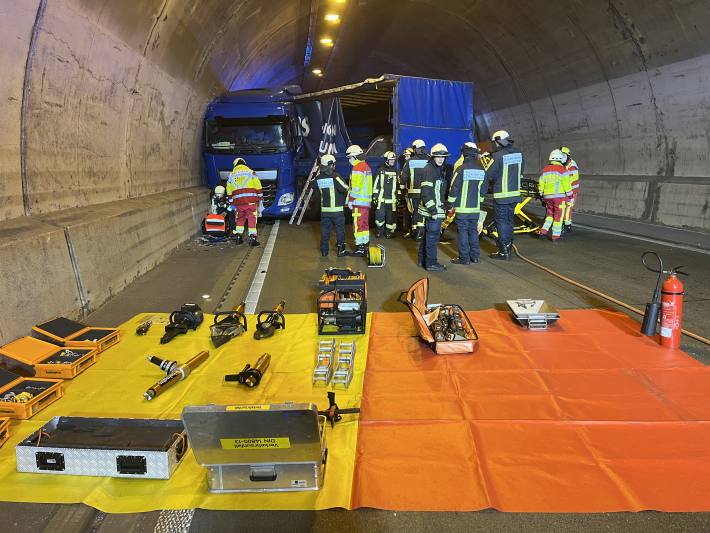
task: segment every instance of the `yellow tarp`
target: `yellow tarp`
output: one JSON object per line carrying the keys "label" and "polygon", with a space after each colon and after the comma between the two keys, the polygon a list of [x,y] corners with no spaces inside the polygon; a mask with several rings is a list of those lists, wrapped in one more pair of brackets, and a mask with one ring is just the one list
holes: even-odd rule
{"label": "yellow tarp", "polygon": [[[164,314],[144,313],[133,318],[121,326],[122,341],[99,356],[99,361],[84,373],[65,383],[65,396],[27,421],[13,421],[10,430],[13,436],[0,450],[0,500],[7,501],[45,503],[83,503],[108,513],[142,512],[163,509],[201,508],[215,510],[281,509],[308,510],[338,507],[349,508],[358,430],[357,415],[347,415],[332,429],[327,427],[328,461],[323,489],[317,492],[254,494],[211,494],[207,491],[206,470],[197,464],[191,451],[184,459],[170,480],[150,480],[16,473],[15,445],[55,416],[116,417],[179,419],[184,405],[313,402],[322,410],[328,406],[325,387],[312,387],[312,376],[318,339],[315,314],[286,315],[286,331],[280,330],[271,338],[257,341],[252,338],[254,317],[249,317],[249,331],[215,350],[208,336],[213,316],[207,315],[197,331],[181,335],[164,345],[158,344],[168,317]],[[187,379],[150,402],[143,399],[143,392],[164,375],[157,367],[147,362],[149,353],[162,358],[183,362],[204,348],[210,350],[210,358]],[[338,389],[336,399],[341,408],[360,406],[370,327],[368,318],[368,330],[365,335],[338,338],[357,341],[357,353],[353,380],[348,390]],[[223,380],[224,374],[240,372],[246,363],[253,364],[264,351],[272,355],[271,364],[260,385],[252,390]],[[150,316],[154,323],[146,337],[135,336],[135,326]]]}

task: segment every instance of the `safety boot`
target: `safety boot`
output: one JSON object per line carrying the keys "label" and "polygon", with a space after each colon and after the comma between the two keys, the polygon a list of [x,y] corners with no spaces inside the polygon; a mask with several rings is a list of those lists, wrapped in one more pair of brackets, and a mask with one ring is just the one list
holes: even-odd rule
{"label": "safety boot", "polygon": [[365,244],[358,244],[355,250],[352,255],[360,257],[365,257],[367,253],[367,245]]}
{"label": "safety boot", "polygon": [[490,258],[498,260],[502,260],[509,261],[511,258],[511,249],[512,245],[508,244],[504,245],[498,241],[498,248],[499,248],[498,252],[489,255]]}
{"label": "safety boot", "polygon": [[381,238],[382,236],[382,230],[378,229],[375,232],[375,237],[377,238]]}
{"label": "safety boot", "polygon": [[236,234],[235,237],[235,244],[238,245],[239,245],[243,244],[243,238],[242,234]]}
{"label": "safety boot", "polygon": [[439,263],[435,263],[435,264],[429,266],[425,268],[428,271],[437,272],[441,272],[446,270],[445,266]]}
{"label": "safety boot", "polygon": [[452,264],[467,265],[471,262],[463,259],[459,257],[458,258],[452,259],[450,261]]}
{"label": "safety boot", "polygon": [[386,231],[385,233],[385,237],[386,239],[390,239],[394,238],[394,233],[390,231]]}
{"label": "safety boot", "polygon": [[261,245],[260,244],[258,240],[256,235],[250,235],[249,238],[249,245],[253,247],[257,247]]}
{"label": "safety boot", "polygon": [[345,243],[337,243],[337,256],[340,257],[347,255],[346,247]]}

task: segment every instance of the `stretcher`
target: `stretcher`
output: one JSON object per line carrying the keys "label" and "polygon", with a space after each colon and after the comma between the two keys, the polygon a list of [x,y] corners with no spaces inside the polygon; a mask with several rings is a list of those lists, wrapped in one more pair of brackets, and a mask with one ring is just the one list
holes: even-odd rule
{"label": "stretcher", "polygon": [[[522,180],[521,187],[522,200],[516,206],[514,212],[514,234],[538,233],[540,229],[540,225],[535,222],[525,211],[525,207],[534,199],[539,197],[537,189],[537,182],[534,180]],[[498,239],[498,234],[493,216],[490,216],[488,222],[484,226],[482,234],[493,239]],[[492,210],[493,206],[488,206]]]}

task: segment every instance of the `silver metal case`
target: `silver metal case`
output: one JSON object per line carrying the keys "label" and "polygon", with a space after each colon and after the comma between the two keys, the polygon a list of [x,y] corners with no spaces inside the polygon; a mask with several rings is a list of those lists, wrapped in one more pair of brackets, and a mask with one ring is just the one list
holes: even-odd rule
{"label": "silver metal case", "polygon": [[180,420],[123,419],[66,417],[55,417],[16,446],[17,472],[128,478],[169,479],[189,448],[187,436]]}
{"label": "silver metal case", "polygon": [[197,463],[208,468],[208,486],[210,492],[266,492],[319,490],[323,483],[327,453],[325,434],[325,417],[318,415],[317,406],[309,403],[284,403],[286,404],[186,406],[183,411],[182,419],[188,434]]}

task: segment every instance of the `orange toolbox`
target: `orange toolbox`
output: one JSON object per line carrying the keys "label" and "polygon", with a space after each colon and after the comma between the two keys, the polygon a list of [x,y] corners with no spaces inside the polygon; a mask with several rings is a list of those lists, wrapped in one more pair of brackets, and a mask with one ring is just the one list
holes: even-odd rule
{"label": "orange toolbox", "polygon": [[32,327],[32,335],[36,338],[66,347],[93,348],[100,353],[120,341],[120,331],[116,328],[108,328],[92,327],[63,317],[59,317],[47,322]]}
{"label": "orange toolbox", "polygon": [[422,278],[414,283],[408,290],[400,294],[399,300],[409,308],[413,318],[414,325],[418,332],[420,338],[437,354],[463,354],[472,353],[476,350],[478,343],[478,336],[468,317],[462,308],[457,304],[429,305],[428,300],[429,278]]}
{"label": "orange toolbox", "polygon": [[25,378],[0,368],[0,416],[18,419],[29,419],[38,412],[63,396],[62,380],[33,378]]}
{"label": "orange toolbox", "polygon": [[6,368],[12,371],[18,370],[22,374],[27,373],[35,377],[44,378],[50,378],[71,379],[94,364],[97,359],[97,350],[93,348],[70,348],[62,347],[31,337],[23,337],[0,347],[0,353],[3,357],[3,363]]}
{"label": "orange toolbox", "polygon": [[9,436],[9,425],[10,419],[5,417],[0,417],[0,448],[8,440]]}

